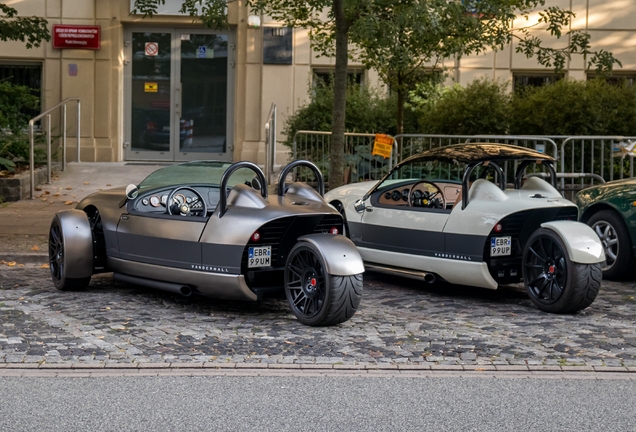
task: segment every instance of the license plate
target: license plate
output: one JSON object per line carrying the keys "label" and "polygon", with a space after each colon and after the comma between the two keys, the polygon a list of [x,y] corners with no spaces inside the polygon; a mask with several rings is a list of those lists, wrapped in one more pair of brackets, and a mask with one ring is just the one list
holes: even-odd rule
{"label": "license plate", "polygon": [[504,237],[491,237],[491,257],[498,256],[504,256],[511,255],[511,236],[506,236]]}
{"label": "license plate", "polygon": [[271,246],[261,246],[259,247],[250,247],[248,250],[248,268],[261,267],[271,266]]}

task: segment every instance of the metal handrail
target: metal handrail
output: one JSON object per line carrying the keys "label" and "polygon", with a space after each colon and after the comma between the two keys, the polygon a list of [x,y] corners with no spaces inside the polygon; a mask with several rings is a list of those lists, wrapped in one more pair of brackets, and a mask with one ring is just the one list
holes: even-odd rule
{"label": "metal handrail", "polygon": [[270,182],[270,178],[274,168],[276,155],[276,116],[277,112],[275,103],[271,103],[270,109],[265,126],[265,150],[266,154],[265,169],[265,175],[268,182]]}
{"label": "metal handrail", "polygon": [[34,199],[35,186],[34,163],[34,123],[39,120],[45,117],[47,118],[47,184],[51,184],[51,126],[50,113],[60,107],[62,107],[63,139],[63,165],[62,170],[66,171],[66,104],[72,101],[77,101],[77,162],[80,162],[80,132],[81,104],[79,98],[67,98],[53,107],[33,118],[29,120],[30,154],[30,198]]}

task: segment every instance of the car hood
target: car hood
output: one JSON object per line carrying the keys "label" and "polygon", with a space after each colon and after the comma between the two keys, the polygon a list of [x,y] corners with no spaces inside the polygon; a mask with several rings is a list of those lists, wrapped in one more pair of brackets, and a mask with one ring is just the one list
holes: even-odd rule
{"label": "car hood", "polygon": [[576,196],[576,203],[582,210],[593,203],[602,202],[612,203],[615,207],[621,207],[621,204],[636,201],[636,178],[629,178],[610,182],[590,187],[579,191]]}

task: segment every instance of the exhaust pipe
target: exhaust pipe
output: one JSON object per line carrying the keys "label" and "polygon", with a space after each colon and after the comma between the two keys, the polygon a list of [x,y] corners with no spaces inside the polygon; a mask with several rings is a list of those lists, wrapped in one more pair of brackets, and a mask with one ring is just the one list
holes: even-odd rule
{"label": "exhaust pipe", "polygon": [[186,285],[172,283],[142,278],[119,273],[114,273],[113,276],[115,280],[161,290],[181,295],[188,298],[193,292],[192,288]]}
{"label": "exhaust pipe", "polygon": [[410,270],[408,269],[397,268],[367,263],[365,261],[365,269],[368,270],[386,274],[395,275],[408,278],[419,280],[423,280],[427,283],[433,283],[437,280],[435,274],[426,272]]}

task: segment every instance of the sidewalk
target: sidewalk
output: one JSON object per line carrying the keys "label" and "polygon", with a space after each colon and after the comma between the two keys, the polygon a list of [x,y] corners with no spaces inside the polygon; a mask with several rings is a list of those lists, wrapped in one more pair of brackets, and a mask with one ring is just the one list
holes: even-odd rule
{"label": "sidewalk", "polygon": [[16,202],[0,204],[0,261],[23,263],[44,263],[48,261],[48,231],[52,218],[57,211],[75,207],[80,200],[90,194],[101,190],[125,186],[131,183],[137,184],[151,173],[165,165],[161,163],[110,162],[102,163],[85,162],[67,164],[67,170],[54,172],[52,176],[52,184],[42,184],[36,188],[34,199],[28,199]]}

